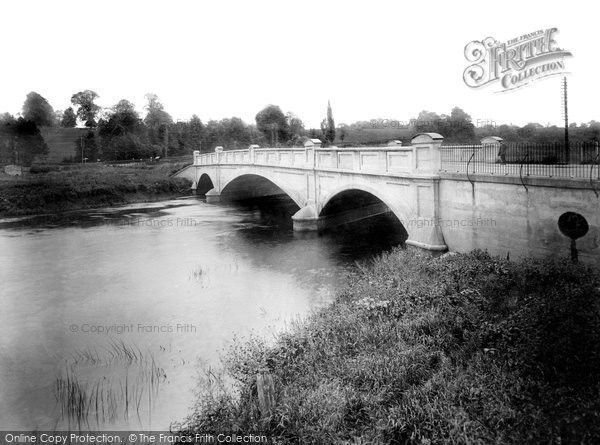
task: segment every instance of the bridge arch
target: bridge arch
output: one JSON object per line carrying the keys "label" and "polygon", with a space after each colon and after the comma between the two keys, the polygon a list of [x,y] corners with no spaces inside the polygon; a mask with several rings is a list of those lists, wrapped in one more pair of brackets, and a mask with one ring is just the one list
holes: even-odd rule
{"label": "bridge arch", "polygon": [[215,187],[215,182],[208,173],[204,172],[199,177],[196,184],[196,194],[204,195]]}
{"label": "bridge arch", "polygon": [[376,188],[369,185],[356,182],[344,184],[330,191],[323,197],[320,200],[317,213],[319,216],[323,216],[323,211],[331,201],[341,194],[355,190],[369,194],[373,196],[387,206],[404,227],[406,221],[408,221],[413,212],[412,213],[409,207],[400,203],[393,203],[391,199]]}
{"label": "bridge arch", "polygon": [[227,179],[221,186],[221,195],[225,195],[230,194],[241,199],[272,195],[277,194],[285,194],[301,209],[305,204],[305,200],[301,194],[293,187],[284,181],[267,174],[263,174],[255,172],[243,172]]}

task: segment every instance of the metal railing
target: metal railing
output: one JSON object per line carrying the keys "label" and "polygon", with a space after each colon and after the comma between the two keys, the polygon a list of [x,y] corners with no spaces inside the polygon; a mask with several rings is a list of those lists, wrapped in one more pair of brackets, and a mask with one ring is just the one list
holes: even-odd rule
{"label": "metal railing", "polygon": [[563,143],[517,143],[473,145],[442,145],[441,150],[441,171],[474,174],[482,174],[520,176],[531,176],[600,180],[600,170],[599,165],[600,159],[598,142],[570,142],[568,151]]}
{"label": "metal railing", "polygon": [[439,159],[434,159],[437,148],[427,145],[341,148],[337,147],[319,148],[254,148],[194,154],[194,165],[248,165],[358,172],[395,175],[418,174],[435,174],[439,171],[472,174],[500,175],[522,177],[532,176],[536,177],[585,179],[593,181],[600,180],[600,148],[597,142],[571,142],[568,152],[562,143],[537,144],[524,143],[464,145],[442,145],[439,151]]}

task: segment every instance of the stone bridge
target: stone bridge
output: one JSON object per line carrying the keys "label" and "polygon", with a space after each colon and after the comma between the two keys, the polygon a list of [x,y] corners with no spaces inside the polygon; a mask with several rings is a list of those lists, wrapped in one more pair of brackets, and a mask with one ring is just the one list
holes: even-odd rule
{"label": "stone bridge", "polygon": [[[222,151],[219,146],[213,153],[194,152],[194,163],[176,174],[191,180],[198,193],[206,194],[207,203],[282,194],[287,194],[300,209],[292,216],[294,231],[314,231],[392,211],[406,232],[406,244],[440,252],[445,250],[466,251],[476,248],[486,249],[495,254],[517,257],[526,255],[545,256],[568,251],[570,241],[558,230],[557,221],[560,215],[569,211],[583,215],[589,223],[589,233],[578,242],[581,257],[597,262],[600,249],[597,181],[572,178],[532,177],[524,178],[513,175],[476,175],[458,172],[449,172],[442,168],[442,136],[435,133],[425,133],[414,136],[409,147],[399,143],[381,147],[338,148],[334,147],[322,148],[319,140],[309,140],[303,148],[260,148],[254,145],[244,150]],[[496,147],[483,146],[494,154]]]}
{"label": "stone bridge", "polygon": [[[406,243],[433,250],[448,249],[438,226],[417,223],[418,219],[431,220],[438,218],[439,180],[441,135],[430,133],[416,136],[410,146],[395,145],[372,148],[321,148],[319,139],[308,141],[304,148],[260,148],[253,146],[245,150],[226,151],[194,155],[194,165],[178,175],[191,178],[198,193],[206,193],[207,202],[216,202],[222,199],[241,199],[285,193],[301,208],[293,217],[293,226],[295,231],[313,231],[365,218],[384,212],[393,212],[405,227],[412,226]],[[365,195],[377,198],[368,201]]]}

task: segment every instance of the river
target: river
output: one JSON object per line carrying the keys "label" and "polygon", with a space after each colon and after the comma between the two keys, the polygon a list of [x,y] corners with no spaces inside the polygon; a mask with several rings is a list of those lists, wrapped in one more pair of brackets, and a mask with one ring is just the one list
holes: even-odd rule
{"label": "river", "polygon": [[368,259],[399,242],[392,222],[385,216],[369,223],[363,221],[326,234],[295,234],[291,228],[292,203],[283,199],[270,199],[247,204],[207,204],[196,196],[167,201],[42,216],[0,219],[0,429],[38,430],[53,429],[164,429],[186,417],[194,402],[199,376],[209,367],[218,367],[220,356],[234,338],[255,334],[273,338],[273,334],[289,326],[290,321],[328,303],[355,261]]}

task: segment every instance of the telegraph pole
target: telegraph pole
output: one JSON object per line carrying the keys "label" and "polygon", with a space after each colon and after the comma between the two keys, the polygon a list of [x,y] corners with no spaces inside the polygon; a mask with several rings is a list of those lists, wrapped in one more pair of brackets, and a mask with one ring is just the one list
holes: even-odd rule
{"label": "telegraph pole", "polygon": [[564,135],[565,155],[566,163],[569,164],[570,160],[570,150],[569,137],[568,124],[569,126],[568,119],[568,104],[567,83],[567,79],[564,75],[562,84],[563,108],[563,113],[565,130]]}

